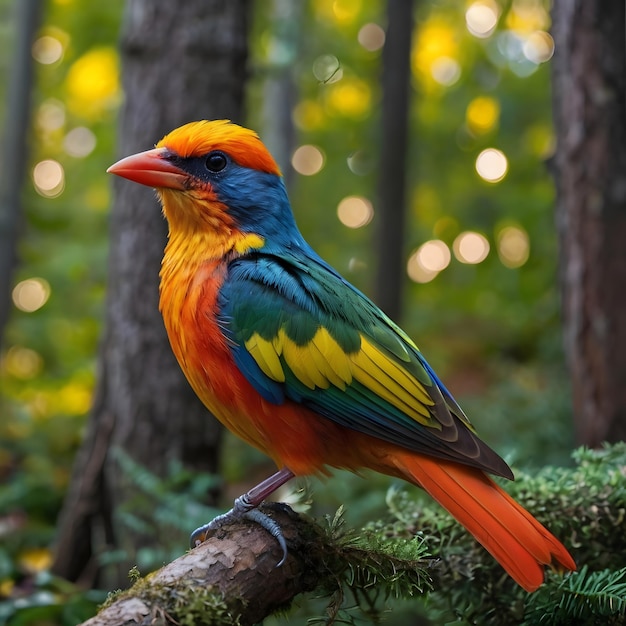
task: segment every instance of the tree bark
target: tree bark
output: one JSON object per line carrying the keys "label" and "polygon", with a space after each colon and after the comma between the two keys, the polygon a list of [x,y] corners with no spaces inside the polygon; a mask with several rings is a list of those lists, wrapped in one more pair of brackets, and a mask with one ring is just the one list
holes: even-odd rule
{"label": "tree bark", "polygon": [[289,552],[284,565],[276,567],[282,556],[280,546],[269,533],[254,522],[233,522],[219,530],[203,544],[165,566],[145,580],[141,580],[131,589],[86,622],[82,626],[110,626],[164,624],[178,624],[182,618],[195,623],[228,624],[236,623],[244,626],[256,624],[275,611],[288,605],[296,595],[316,588],[324,577],[328,578],[333,575],[328,566],[328,557],[332,549],[316,526],[282,505],[273,504],[262,507],[280,524],[289,545]]}
{"label": "tree bark", "polygon": [[264,143],[277,162],[283,174],[284,183],[289,191],[294,177],[294,171],[291,165],[291,155],[294,149],[296,134],[292,117],[292,112],[297,101],[297,88],[295,78],[297,69],[296,62],[301,44],[304,4],[290,0],[274,0],[264,6],[262,10],[270,12],[276,43],[274,47],[281,51],[278,55],[269,54],[268,65],[265,69],[266,75],[263,87],[262,108],[262,126],[264,130]]}
{"label": "tree bark", "polygon": [[[111,215],[111,240],[105,330],[98,357],[99,369],[96,398],[60,520],[53,572],[70,579],[90,584],[97,582],[111,588],[124,585],[136,550],[154,540],[148,536],[116,532],[114,514],[117,508],[131,497],[135,488],[121,470],[111,450],[119,449],[157,475],[163,475],[171,460],[178,460],[191,470],[214,472],[217,467],[220,429],[189,387],[173,357],[158,309],[158,274],[166,236],[166,225],[152,191],[117,178],[113,180],[115,198]],[[242,119],[247,51],[247,1],[191,0],[179,4],[168,0],[131,0],[127,3],[121,46],[125,103],[120,120],[119,149],[120,157],[149,148],[168,131],[188,121],[209,118]],[[122,548],[129,558],[104,576],[94,560],[100,552]]]}
{"label": "tree bark", "polygon": [[435,560],[428,557],[416,559],[404,558],[386,551],[378,540],[374,548],[360,543],[354,535],[343,536],[337,528],[325,530],[281,503],[265,503],[259,508],[280,526],[288,546],[288,553],[284,564],[277,566],[283,555],[277,540],[256,522],[243,520],[230,522],[216,531],[201,545],[142,580],[116,598],[81,626],[131,626],[197,624],[253,626],[277,611],[286,610],[298,594],[315,591],[330,599],[326,617],[328,625],[334,623],[342,606],[343,598],[352,592],[351,603],[360,599],[364,606],[373,607],[364,599],[372,591],[371,603],[379,593],[384,596],[393,585],[396,595],[402,588],[407,596],[415,596],[431,588],[429,574],[437,568]]}
{"label": "tree bark", "polygon": [[555,0],[553,15],[553,31],[556,51],[553,65],[554,111],[557,140],[557,149],[554,161],[557,192],[557,221],[560,235],[562,299],[566,349],[572,379],[575,427],[578,443],[595,447],[606,441],[626,440],[626,325],[623,320],[626,303],[626,58],[625,7],[623,0]]}
{"label": "tree bark", "polygon": [[388,24],[382,58],[382,105],[380,162],[378,172],[378,202],[376,222],[376,247],[377,269],[375,289],[375,301],[392,319],[399,319],[401,313],[403,286],[406,280],[404,252],[404,236],[406,220],[406,156],[408,144],[408,114],[410,87],[410,55],[413,26],[413,0],[388,0],[387,7]]}

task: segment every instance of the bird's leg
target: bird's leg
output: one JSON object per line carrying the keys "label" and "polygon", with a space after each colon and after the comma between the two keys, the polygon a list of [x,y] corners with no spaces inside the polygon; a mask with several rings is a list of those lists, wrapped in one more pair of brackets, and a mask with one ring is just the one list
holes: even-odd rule
{"label": "bird's leg", "polygon": [[192,548],[197,546],[206,540],[208,532],[216,529],[227,523],[241,518],[248,519],[257,523],[271,534],[278,542],[283,552],[283,557],[276,566],[282,565],[287,557],[287,546],[280,526],[271,518],[257,509],[264,499],[294,476],[289,468],[284,467],[242,495],[235,499],[233,508],[226,513],[216,517],[210,522],[198,528],[191,534],[190,543]]}

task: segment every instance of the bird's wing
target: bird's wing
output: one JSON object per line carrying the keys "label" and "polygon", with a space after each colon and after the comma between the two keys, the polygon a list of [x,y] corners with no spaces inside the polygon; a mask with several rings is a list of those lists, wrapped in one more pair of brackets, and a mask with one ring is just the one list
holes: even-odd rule
{"label": "bird's wing", "polygon": [[479,467],[495,474],[513,477],[505,462],[475,435],[472,425],[411,340],[371,302],[318,257],[274,255],[255,252],[231,262],[227,279],[219,292],[220,322],[230,340],[236,364],[247,379],[266,400],[279,404],[287,399],[300,403],[340,425],[422,453]]}

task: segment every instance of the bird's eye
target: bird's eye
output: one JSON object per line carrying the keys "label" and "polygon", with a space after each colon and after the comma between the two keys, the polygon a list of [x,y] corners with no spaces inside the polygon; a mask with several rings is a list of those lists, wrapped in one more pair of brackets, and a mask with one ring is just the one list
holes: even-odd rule
{"label": "bird's eye", "polygon": [[227,163],[227,158],[223,153],[219,152],[211,152],[206,158],[205,164],[207,169],[212,172],[216,173],[222,171],[226,167]]}

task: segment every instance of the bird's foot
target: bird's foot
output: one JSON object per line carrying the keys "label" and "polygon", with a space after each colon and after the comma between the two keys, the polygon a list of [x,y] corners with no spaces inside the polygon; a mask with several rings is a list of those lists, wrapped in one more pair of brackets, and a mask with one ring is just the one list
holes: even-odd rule
{"label": "bird's foot", "polygon": [[252,521],[258,524],[276,539],[282,550],[283,554],[277,566],[281,566],[285,561],[287,556],[287,545],[282,530],[277,522],[257,508],[266,496],[292,477],[293,473],[286,468],[282,469],[255,487],[245,494],[235,499],[233,508],[226,513],[218,516],[208,523],[198,528],[191,534],[190,543],[192,548],[196,547],[206,540],[209,533],[230,522],[245,519]]}
{"label": "bird's foot", "polygon": [[206,540],[210,532],[214,531],[228,523],[244,519],[252,521],[258,524],[275,538],[282,550],[282,557],[276,567],[283,565],[287,557],[288,550],[285,538],[279,524],[269,516],[259,510],[246,499],[246,494],[235,499],[233,508],[229,511],[216,517],[210,522],[194,530],[190,538],[190,543],[192,548],[198,546]]}

